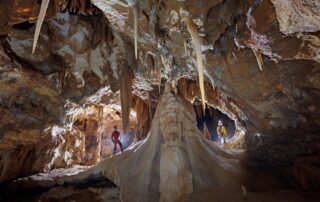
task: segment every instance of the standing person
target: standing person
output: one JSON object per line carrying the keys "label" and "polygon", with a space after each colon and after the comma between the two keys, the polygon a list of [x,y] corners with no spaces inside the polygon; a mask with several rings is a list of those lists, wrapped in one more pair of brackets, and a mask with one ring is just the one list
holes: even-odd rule
{"label": "standing person", "polygon": [[218,140],[220,145],[221,143],[221,138],[223,138],[224,146],[225,148],[226,144],[226,138],[227,132],[225,127],[224,126],[222,121],[220,119],[218,122],[217,132],[218,134]]}
{"label": "standing person", "polygon": [[123,151],[122,144],[120,140],[120,133],[121,132],[117,131],[117,126],[114,126],[114,130],[111,136],[111,138],[114,144],[114,151],[113,153],[115,154],[117,148],[117,144],[119,144],[121,151],[122,153]]}

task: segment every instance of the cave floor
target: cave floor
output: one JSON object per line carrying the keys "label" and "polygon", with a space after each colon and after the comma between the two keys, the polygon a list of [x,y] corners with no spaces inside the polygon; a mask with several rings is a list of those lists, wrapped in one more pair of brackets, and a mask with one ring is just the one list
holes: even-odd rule
{"label": "cave floor", "polygon": [[214,189],[203,192],[193,193],[182,198],[181,201],[187,202],[191,202],[195,201],[200,202],[214,201],[233,202],[241,201],[250,202],[304,202],[313,202],[320,201],[320,195],[313,192],[304,192],[296,190],[283,190],[277,191],[255,192],[248,192],[245,198],[241,192],[230,191],[225,189]]}
{"label": "cave floor", "polygon": [[[120,192],[118,188],[103,187],[99,188],[91,187],[83,188],[79,188],[63,186],[57,186],[50,189],[24,190],[8,193],[3,196],[1,193],[0,201],[20,202],[21,201],[33,202],[40,201],[44,202],[59,201],[75,201],[79,202],[96,201],[102,201],[113,202],[120,201]],[[183,197],[177,201],[190,202],[195,202],[193,201],[202,202],[212,201],[223,202],[242,202],[240,201],[249,202],[313,202],[320,201],[320,195],[313,192],[304,192],[293,190],[272,191],[262,192],[248,192],[245,198],[241,192],[230,191],[225,189],[214,189],[203,192],[197,192]]]}
{"label": "cave floor", "polygon": [[95,202],[106,201],[110,201],[115,202],[120,201],[120,193],[118,188],[103,187],[99,188],[92,187],[84,188],[79,188],[64,186],[56,186],[58,187],[53,187],[49,189],[41,189],[25,190],[21,190],[13,192],[8,191],[7,190],[5,194],[1,193],[0,201],[20,202],[37,202],[42,201],[40,202],[67,201],[86,202],[90,201]]}
{"label": "cave floor", "polygon": [[[40,201],[44,202],[59,201],[75,201],[79,202],[96,201],[120,201],[120,189],[108,181],[98,179],[78,184],[72,184],[61,186],[54,186],[50,188],[33,188],[29,189],[25,187],[11,190],[11,189],[1,189],[0,193],[0,201],[9,201],[15,202],[24,201],[31,202]],[[260,188],[260,190],[249,190],[245,198],[240,190],[231,190],[218,188],[210,189],[200,192],[196,192],[184,196],[177,201],[191,202],[195,201],[200,202],[214,201],[233,202],[237,201],[254,202],[285,202],[306,202],[320,201],[320,194],[314,191],[310,192],[305,192],[291,187],[287,187],[282,184],[275,184],[272,190],[268,186],[261,189],[261,184],[270,184],[270,182],[258,182],[257,184]],[[92,166],[81,166],[77,165],[67,169],[55,169],[47,173],[41,173],[24,178],[21,178],[16,181],[30,179],[37,181],[47,181],[60,176],[73,175],[88,169]],[[265,175],[267,180],[269,175],[258,172],[257,175]]]}

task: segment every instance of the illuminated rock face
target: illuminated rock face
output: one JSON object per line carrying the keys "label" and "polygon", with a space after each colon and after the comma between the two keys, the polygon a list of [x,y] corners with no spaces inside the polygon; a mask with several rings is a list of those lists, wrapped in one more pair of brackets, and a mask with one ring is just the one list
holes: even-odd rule
{"label": "illuminated rock face", "polygon": [[167,93],[163,95],[164,104],[167,107],[160,111],[160,134],[162,134],[163,141],[160,147],[160,167],[159,176],[160,180],[159,185],[160,201],[173,201],[185,194],[191,193],[193,190],[192,177],[192,173],[187,154],[184,145],[182,141],[183,131],[183,125],[188,122],[183,122],[184,118],[184,107],[179,104],[171,93]]}
{"label": "illuminated rock face", "polygon": [[281,31],[286,34],[291,34],[299,32],[316,32],[320,30],[320,16],[318,15],[320,10],[320,2],[316,0],[287,1],[283,0],[278,1],[276,0],[272,0],[273,5],[274,4]]}
{"label": "illuminated rock face", "polygon": [[[213,142],[206,139],[201,132],[197,129],[194,112],[191,104],[185,100],[173,95],[168,86],[159,103],[148,136],[145,140],[138,142],[123,153],[107,159],[90,169],[86,171],[73,176],[58,177],[50,179],[37,179],[32,177],[23,182],[23,181],[17,183],[25,183],[34,186],[51,186],[57,182],[61,184],[78,182],[89,179],[95,176],[102,176],[111,180],[120,188],[120,197],[122,201],[175,201],[189,193],[201,191],[207,188],[225,188],[231,190],[239,190],[241,185],[240,180],[240,172],[241,168],[239,158],[228,153],[223,150]],[[48,180],[47,183],[42,183],[42,180]]]}
{"label": "illuminated rock face", "polygon": [[[83,131],[83,126],[76,128],[69,128],[77,120],[69,119],[75,111],[69,109],[76,108],[81,109],[89,96],[95,94],[102,87],[108,85],[110,92],[118,90],[117,75],[117,57],[122,55],[117,42],[112,38],[112,34],[106,25],[102,15],[90,16],[97,20],[67,13],[53,13],[51,3],[46,14],[54,19],[44,21],[41,31],[35,54],[30,51],[35,26],[24,21],[31,18],[33,14],[19,15],[20,10],[11,8],[8,12],[2,14],[21,17],[16,23],[22,23],[11,29],[7,30],[8,34],[6,39],[1,38],[0,61],[1,76],[0,83],[0,110],[2,115],[0,119],[1,136],[0,151],[0,179],[5,180],[40,172],[47,171],[54,168],[67,167],[77,164],[91,165],[100,161],[100,141],[97,120],[88,120],[88,130]],[[86,103],[90,105],[99,105],[99,103],[112,103],[107,94],[101,93],[105,100]],[[56,139],[51,137],[51,128],[60,128],[61,132]],[[34,3],[25,1],[24,4],[19,4],[22,8],[30,6]],[[76,138],[80,141],[77,145],[81,145],[81,150],[73,143]],[[17,1],[8,1],[5,6],[10,7]],[[88,150],[82,151],[85,142]],[[120,99],[112,97],[115,104]],[[24,12],[31,12],[26,8]],[[109,56],[114,53],[118,56]],[[114,47],[116,51],[110,51]],[[46,166],[52,161],[52,165]],[[92,72],[91,66],[95,69]],[[85,156],[82,152],[88,153]]]}

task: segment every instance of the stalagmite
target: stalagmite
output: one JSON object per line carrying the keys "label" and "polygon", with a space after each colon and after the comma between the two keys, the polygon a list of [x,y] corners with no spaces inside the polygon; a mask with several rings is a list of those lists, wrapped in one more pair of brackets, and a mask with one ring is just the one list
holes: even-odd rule
{"label": "stalagmite", "polygon": [[256,58],[258,66],[259,66],[260,71],[263,71],[263,67],[262,69],[263,65],[263,60],[262,55],[258,50],[254,49],[252,49],[253,52]]}
{"label": "stalagmite", "polygon": [[135,53],[135,57],[137,60],[138,54],[138,9],[136,4],[133,8],[134,22],[134,39]]}
{"label": "stalagmite", "polygon": [[205,106],[206,98],[205,100],[204,82],[204,78],[203,74],[204,74],[202,57],[201,48],[200,38],[196,26],[191,19],[188,19],[187,22],[187,27],[189,32],[191,36],[195,47],[196,55],[197,65],[199,80],[200,91],[201,95],[202,105],[203,110],[205,110]]}
{"label": "stalagmite", "polygon": [[42,26],[42,22],[43,23],[46,12],[47,9],[49,4],[49,0],[42,0],[42,2],[39,15],[37,22],[36,27],[33,43],[32,51],[32,55],[35,51],[35,50],[37,43],[40,32]]}

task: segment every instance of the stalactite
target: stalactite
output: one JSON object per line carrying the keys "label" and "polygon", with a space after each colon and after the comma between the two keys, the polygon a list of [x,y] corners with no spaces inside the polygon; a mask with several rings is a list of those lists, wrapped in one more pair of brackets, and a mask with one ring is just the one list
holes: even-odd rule
{"label": "stalactite", "polygon": [[155,62],[153,57],[150,53],[149,55],[148,53],[151,65],[151,72],[153,77],[155,73],[155,67],[156,69],[155,65],[156,67]]}
{"label": "stalactite", "polygon": [[128,66],[123,66],[122,71],[120,78],[120,96],[121,106],[122,116],[123,128],[125,135],[129,124],[129,117],[132,100],[132,92],[133,74],[132,69]]}
{"label": "stalactite", "polygon": [[188,19],[187,22],[187,28],[191,36],[195,47],[196,55],[197,65],[199,80],[200,91],[201,95],[202,105],[203,110],[205,110],[205,102],[206,102],[205,98],[204,83],[204,79],[203,74],[204,74],[202,57],[201,48],[200,38],[196,26],[191,19]]}
{"label": "stalactite", "polygon": [[35,51],[35,50],[37,43],[40,32],[44,19],[46,12],[47,9],[49,4],[49,0],[42,0],[42,2],[41,6],[40,11],[37,22],[36,27],[33,43],[32,51],[32,55]]}
{"label": "stalactite", "polygon": [[160,94],[161,88],[161,65],[159,65],[159,57],[157,57],[157,60],[156,65],[157,63],[156,71],[156,75],[158,83],[159,90],[159,94]]}
{"label": "stalactite", "polygon": [[152,120],[152,105],[150,92],[148,92],[148,107],[149,115],[149,119]]}
{"label": "stalactite", "polygon": [[177,82],[179,82],[177,86],[178,86],[178,92],[179,94],[184,96],[188,95],[187,92],[188,88],[186,80],[180,80]]}
{"label": "stalactite", "polygon": [[145,64],[147,68],[147,72],[148,78],[150,78],[151,79],[154,74],[154,70],[155,66],[154,68],[154,63],[152,55],[149,53],[147,53],[145,61],[146,61]]}
{"label": "stalactite", "polygon": [[185,55],[187,58],[187,40],[184,40],[184,49]]}
{"label": "stalactite", "polygon": [[77,1],[71,0],[70,2],[69,0],[70,6],[70,12],[71,12],[75,13],[77,9]]}
{"label": "stalactite", "polygon": [[199,105],[195,105],[194,107],[196,115],[198,118],[202,118],[204,115],[203,110],[202,112],[202,107]]}
{"label": "stalactite", "polygon": [[91,7],[87,4],[89,2],[83,1],[79,1],[79,10],[82,14],[86,14],[86,12],[90,9],[87,9],[87,7]]}
{"label": "stalactite", "polygon": [[138,54],[138,8],[136,4],[133,8],[134,22],[134,39],[135,53],[135,57],[137,60]]}
{"label": "stalactite", "polygon": [[83,15],[88,15],[99,14],[100,12],[100,10],[91,3],[90,0],[65,0],[67,1],[62,1],[59,3],[61,10],[65,10],[66,9],[71,13],[79,13]]}
{"label": "stalactite", "polygon": [[135,128],[135,141],[139,141],[145,138],[146,137],[150,127],[152,119],[152,117],[149,117],[149,107],[140,97],[134,96],[134,109],[136,113],[137,120],[139,120],[138,123]]}
{"label": "stalactite", "polygon": [[243,197],[246,198],[247,196],[247,191],[244,185],[241,185],[242,193]]}
{"label": "stalactite", "polygon": [[210,133],[208,129],[207,124],[204,124],[203,133],[205,138],[209,140],[212,139],[210,137]]}
{"label": "stalactite", "polygon": [[263,67],[262,69],[263,65],[263,60],[262,55],[258,50],[254,49],[252,49],[253,52],[256,58],[258,66],[259,66],[260,71],[263,71]]}
{"label": "stalactite", "polygon": [[232,50],[232,54],[235,60],[237,60],[237,58],[234,52]]}

